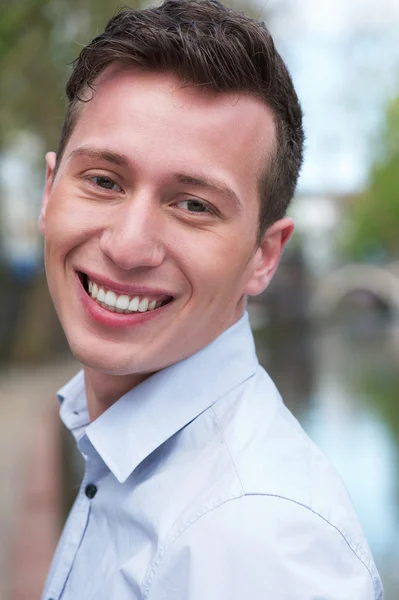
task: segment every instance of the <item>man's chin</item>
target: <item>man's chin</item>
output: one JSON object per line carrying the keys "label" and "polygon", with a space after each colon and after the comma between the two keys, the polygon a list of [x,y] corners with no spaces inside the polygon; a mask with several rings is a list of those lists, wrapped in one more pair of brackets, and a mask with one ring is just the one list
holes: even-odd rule
{"label": "man's chin", "polygon": [[81,363],[83,367],[95,371],[112,376],[123,376],[140,374],[143,369],[140,361],[134,361],[134,359],[131,355],[127,361],[126,357],[119,356],[111,351],[103,353],[98,351],[88,350],[77,344],[70,343],[70,349],[75,358]]}

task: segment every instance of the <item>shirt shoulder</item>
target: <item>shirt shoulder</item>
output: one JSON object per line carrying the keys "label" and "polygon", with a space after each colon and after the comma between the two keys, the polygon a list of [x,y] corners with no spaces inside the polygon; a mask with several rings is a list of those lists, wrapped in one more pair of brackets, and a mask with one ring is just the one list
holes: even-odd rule
{"label": "shirt shoulder", "polygon": [[285,500],[291,508],[295,505],[302,507],[301,515],[307,511],[316,516],[338,532],[358,558],[377,579],[378,576],[370,550],[344,483],[329,460],[313,442],[284,404],[276,387],[263,368],[259,367],[254,377],[215,404],[213,408],[219,422],[224,441],[244,496],[258,495],[278,499],[273,505],[280,506]]}
{"label": "shirt shoulder", "polygon": [[379,579],[353,551],[339,531],[315,513],[299,504],[279,497],[259,494],[243,496],[226,502],[200,515],[176,536],[160,555],[149,571],[143,587],[145,598],[175,600],[183,598],[187,600],[236,600],[246,597],[255,599],[262,598],[308,600],[312,598],[327,598],[331,600],[382,600],[382,591]]}
{"label": "shirt shoulder", "polygon": [[331,463],[305,432],[297,420],[284,404],[274,384],[264,370],[260,366],[256,375],[219,401],[212,408],[220,425],[220,431],[242,490],[242,494],[260,494],[276,496],[287,499],[302,505],[319,514],[339,528],[346,529],[346,521],[357,525],[357,519],[347,491],[340,477]]}
{"label": "shirt shoulder", "polygon": [[[324,597],[330,581],[340,582],[351,573],[351,582],[342,586],[343,592],[331,595],[332,599],[381,599],[381,585],[371,554],[343,483],[328,460],[311,441],[297,421],[284,405],[273,383],[260,366],[256,374],[220,398],[179,434],[185,438],[184,448],[202,443],[205,431],[206,449],[190,457],[190,470],[182,486],[182,494],[194,486],[189,509],[179,516],[165,536],[144,580],[144,591],[156,590],[159,581],[162,589],[171,589],[159,598],[228,598],[249,597],[298,598]],[[238,573],[245,566],[253,581],[253,589],[239,576],[231,590],[229,582],[235,582],[230,573]],[[221,589],[227,586],[225,594],[218,594],[199,583],[209,579],[218,579]],[[285,596],[276,594],[284,580],[291,581]],[[300,584],[303,588],[301,596],[295,591]],[[265,564],[267,568],[267,586],[264,581]],[[306,595],[314,585],[314,595]],[[158,599],[158,591],[148,597]],[[326,574],[318,581],[317,572]],[[242,595],[234,595],[241,587]],[[173,595],[178,588],[180,595]]]}

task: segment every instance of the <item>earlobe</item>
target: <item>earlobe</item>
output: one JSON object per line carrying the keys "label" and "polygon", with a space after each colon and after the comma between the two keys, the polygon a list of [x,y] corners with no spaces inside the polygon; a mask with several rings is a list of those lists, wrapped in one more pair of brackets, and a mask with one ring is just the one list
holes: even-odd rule
{"label": "earlobe", "polygon": [[49,198],[51,191],[53,180],[53,176],[56,163],[56,155],[53,151],[46,154],[46,160],[47,168],[46,166],[45,184],[43,193],[42,200],[41,210],[39,218],[39,228],[42,234],[45,235],[46,211]]}
{"label": "earlobe", "polygon": [[262,241],[257,250],[252,260],[252,274],[247,283],[244,294],[252,296],[257,295],[264,291],[269,284],[278,266],[283,249],[289,240],[294,230],[294,224],[291,218],[286,217],[272,224],[264,234]]}

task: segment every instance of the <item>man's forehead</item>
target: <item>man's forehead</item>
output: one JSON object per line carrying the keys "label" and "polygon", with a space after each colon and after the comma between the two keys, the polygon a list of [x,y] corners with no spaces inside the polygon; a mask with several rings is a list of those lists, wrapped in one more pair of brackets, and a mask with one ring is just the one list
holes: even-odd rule
{"label": "man's forehead", "polygon": [[213,106],[217,105],[221,108],[238,107],[251,104],[253,109],[258,108],[264,116],[264,121],[269,124],[270,130],[268,134],[274,133],[274,115],[272,109],[259,97],[252,93],[235,90],[228,91],[218,90],[210,85],[198,84],[192,81],[184,80],[175,72],[171,70],[156,70],[142,68],[138,65],[118,61],[114,61],[103,70],[94,81],[88,85],[80,96],[85,102],[78,103],[81,110],[100,94],[106,92],[111,95],[123,87],[126,94],[132,94],[132,100],[135,93],[145,88],[148,93],[163,94],[169,97],[175,107],[187,109],[201,102],[202,106]]}

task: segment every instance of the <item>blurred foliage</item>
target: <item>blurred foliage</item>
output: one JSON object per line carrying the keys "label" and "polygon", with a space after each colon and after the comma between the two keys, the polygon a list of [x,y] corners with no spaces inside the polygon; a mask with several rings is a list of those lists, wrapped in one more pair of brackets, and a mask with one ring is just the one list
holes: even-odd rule
{"label": "blurred foliage", "polygon": [[399,440],[399,406],[397,401],[399,390],[399,375],[396,369],[387,368],[385,373],[369,373],[363,376],[361,383],[360,390],[367,401],[380,415],[391,431],[396,440]]}
{"label": "blurred foliage", "polygon": [[[46,148],[56,148],[64,112],[64,87],[69,74],[68,66],[80,51],[81,46],[89,42],[96,33],[102,30],[109,17],[116,12],[121,3],[114,0],[35,0],[6,0],[2,7],[2,15],[0,21],[0,66],[2,82],[0,97],[0,147],[8,144],[7,140],[15,131],[22,130],[38,135],[44,141]],[[139,0],[130,5],[140,6]]]}
{"label": "blurred foliage", "polygon": [[352,258],[363,260],[383,260],[399,256],[399,113],[399,96],[388,105],[380,141],[380,146],[377,158],[371,169],[367,188],[351,205],[348,212],[348,230],[345,243],[345,250]]}

